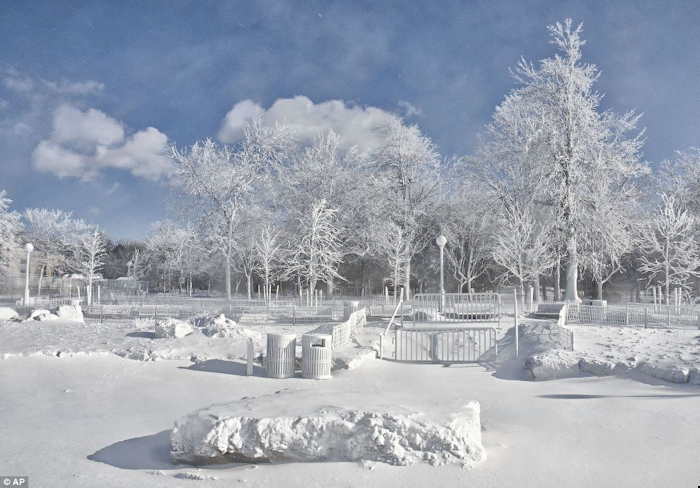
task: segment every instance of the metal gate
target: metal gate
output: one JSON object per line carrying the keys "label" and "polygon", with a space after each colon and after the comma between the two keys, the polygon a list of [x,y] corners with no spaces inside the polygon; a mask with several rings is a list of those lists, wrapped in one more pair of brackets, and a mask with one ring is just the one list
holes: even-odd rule
{"label": "metal gate", "polygon": [[389,336],[394,346],[387,348],[389,353],[384,357],[398,361],[440,363],[466,363],[483,361],[493,357],[498,353],[498,348],[495,328],[486,327],[482,328],[407,328],[397,327]]}

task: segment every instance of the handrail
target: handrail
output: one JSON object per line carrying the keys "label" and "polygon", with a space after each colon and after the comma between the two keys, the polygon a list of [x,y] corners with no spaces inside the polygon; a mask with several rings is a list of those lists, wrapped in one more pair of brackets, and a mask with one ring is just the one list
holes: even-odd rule
{"label": "handrail", "polygon": [[400,299],[395,308],[391,318],[387,327],[383,333],[381,334],[384,335],[390,330],[391,325],[392,325],[397,313],[403,302],[404,289],[402,288],[400,291]]}

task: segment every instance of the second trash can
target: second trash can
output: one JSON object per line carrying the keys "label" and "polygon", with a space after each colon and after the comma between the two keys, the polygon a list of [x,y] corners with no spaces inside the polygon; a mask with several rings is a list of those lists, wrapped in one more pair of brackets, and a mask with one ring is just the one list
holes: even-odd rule
{"label": "second trash can", "polygon": [[304,378],[315,379],[331,379],[332,357],[332,336],[328,334],[306,334],[302,336],[302,374]]}
{"label": "second trash can", "polygon": [[295,373],[296,347],[296,334],[277,334],[267,333],[267,343],[265,361],[265,368],[268,377],[277,378],[286,378],[293,377]]}

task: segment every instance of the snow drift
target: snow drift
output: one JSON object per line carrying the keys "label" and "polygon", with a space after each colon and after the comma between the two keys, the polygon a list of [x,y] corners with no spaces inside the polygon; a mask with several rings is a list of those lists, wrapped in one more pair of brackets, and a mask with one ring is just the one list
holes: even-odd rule
{"label": "snow drift", "polygon": [[19,316],[17,312],[13,309],[8,307],[0,307],[0,321],[14,320],[18,320]]}

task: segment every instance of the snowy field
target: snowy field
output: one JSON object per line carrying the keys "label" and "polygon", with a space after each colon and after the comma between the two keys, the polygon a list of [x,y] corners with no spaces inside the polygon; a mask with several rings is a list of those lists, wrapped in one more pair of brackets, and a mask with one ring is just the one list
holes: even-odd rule
{"label": "snowy field", "polygon": [[91,355],[112,354],[133,359],[147,360],[164,359],[189,359],[193,356],[232,359],[242,357],[245,353],[246,344],[245,339],[250,336],[254,339],[257,350],[261,350],[264,344],[264,334],[270,332],[303,334],[319,326],[319,324],[287,325],[252,325],[235,329],[238,333],[233,337],[207,337],[202,334],[195,333],[180,339],[154,338],[154,322],[150,320],[115,320],[99,323],[92,321],[82,323],[53,320],[52,321],[20,322],[0,321],[0,358],[6,359],[10,357],[40,355],[63,357],[77,355]]}
{"label": "snowy field", "polygon": [[[25,323],[3,322],[0,326],[0,387],[1,395],[0,453],[4,472],[30,475],[31,486],[280,486],[486,486],[695,486],[700,476],[696,461],[700,386],[671,384],[645,375],[598,377],[586,376],[541,382],[523,381],[522,361],[507,361],[495,370],[477,365],[436,365],[367,361],[359,369],[336,371],[333,381],[317,382],[299,378],[280,380],[265,378],[259,366],[254,377],[244,377],[244,337],[206,337],[198,333],[179,339],[154,339],[150,322],[116,321],[100,325],[49,321]],[[442,418],[474,399],[481,403],[481,419],[487,460],[468,470],[452,465],[436,467],[423,463],[401,468],[373,462],[280,463],[251,465],[233,464],[198,467],[173,464],[169,458],[169,432],[175,421],[195,410],[216,404],[240,401],[254,402],[258,396],[269,414],[284,415],[290,413],[290,399],[299,398],[316,406],[333,405],[340,398],[352,397],[357,404],[378,403]],[[674,362],[690,367],[697,364],[699,331],[573,326],[577,355],[624,361]],[[273,325],[252,327],[256,334],[285,327]],[[300,334],[313,326],[290,326],[284,329]],[[201,361],[195,365],[189,360],[195,355]],[[368,327],[369,336],[379,328]]]}
{"label": "snowy field", "polygon": [[[37,357],[0,360],[0,389],[3,393],[0,454],[5,472],[28,474],[34,487],[65,486],[208,486],[293,487],[468,486],[491,487],[514,486],[696,486],[700,473],[697,467],[697,422],[700,405],[700,388],[618,378],[583,377],[545,382],[531,382],[497,378],[480,366],[414,365],[372,360],[359,370],[343,372],[327,383],[298,379],[279,380],[241,376],[243,365],[222,360],[217,371],[193,370],[186,361],[141,362],[106,356],[62,358]],[[397,404],[421,409],[428,414],[475,399],[481,403],[484,445],[489,459],[469,471],[453,466],[433,467],[423,463],[408,467],[351,463],[300,463],[265,465],[223,465],[203,469],[171,465],[168,458],[168,432],[177,418],[211,404],[273,394],[279,391],[311,388],[318,392],[319,400],[332,400],[335,395],[351,393],[359,397],[383,397]],[[270,406],[284,412],[284,403]],[[179,477],[201,478],[196,482]]]}
{"label": "snowy field", "polygon": [[648,329],[596,326],[577,326],[571,325],[567,327],[574,331],[576,351],[582,351],[589,355],[611,361],[615,363],[630,360],[661,365],[674,365],[687,368],[700,367],[700,330],[682,329]]}

